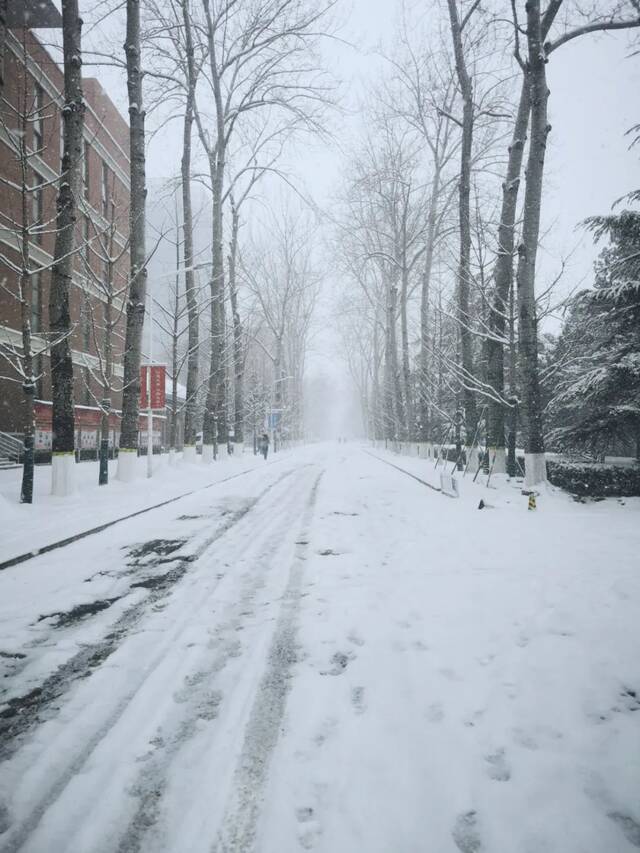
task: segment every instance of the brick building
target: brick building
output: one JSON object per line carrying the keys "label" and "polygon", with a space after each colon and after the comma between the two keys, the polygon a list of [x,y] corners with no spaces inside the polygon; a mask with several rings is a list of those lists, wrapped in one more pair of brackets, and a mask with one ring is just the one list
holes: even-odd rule
{"label": "brick building", "polygon": [[[17,27],[6,31],[3,65],[3,87],[0,117],[0,333],[0,433],[20,435],[24,427],[24,397],[19,370],[15,370],[22,348],[19,291],[22,229],[25,209],[29,226],[29,264],[31,269],[43,268],[30,277],[32,293],[30,312],[38,379],[36,385],[36,449],[41,455],[51,447],[51,390],[48,350],[48,300],[55,240],[56,199],[62,152],[63,73],[32,29]],[[117,444],[121,398],[126,286],[129,263],[127,242],[129,185],[128,126],[96,79],[82,80],[86,104],[84,138],[83,193],[79,200],[73,284],[70,293],[72,329],[71,343],[74,372],[74,400],[76,408],[76,448],[87,450],[97,447],[101,400],[105,397],[104,374],[107,323],[111,319],[113,360],[112,383],[108,396],[115,411],[110,420],[110,441]],[[27,156],[19,152],[22,135]]]}

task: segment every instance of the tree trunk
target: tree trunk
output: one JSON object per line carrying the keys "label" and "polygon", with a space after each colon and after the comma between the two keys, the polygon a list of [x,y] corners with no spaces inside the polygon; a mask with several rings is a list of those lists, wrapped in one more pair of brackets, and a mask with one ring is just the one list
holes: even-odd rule
{"label": "tree trunk", "polygon": [[518,420],[517,369],[517,350],[515,338],[515,323],[516,325],[514,282],[512,277],[509,293],[509,365],[508,376],[510,404],[507,426],[507,452],[506,469],[509,477],[515,477],[517,473],[516,443]]}
{"label": "tree trunk", "polygon": [[470,268],[471,238],[470,215],[471,163],[474,121],[473,90],[472,81],[467,71],[462,44],[462,31],[458,16],[456,0],[448,0],[449,11],[457,74],[463,102],[463,108],[459,194],[460,249],[457,282],[459,333],[463,383],[462,394],[464,403],[465,425],[465,443],[469,448],[473,444],[477,423],[477,414],[475,396],[472,390],[468,387],[473,375],[473,358],[469,308],[471,275]]}
{"label": "tree trunk", "polygon": [[411,390],[411,378],[409,348],[409,341],[407,307],[408,295],[408,271],[406,265],[406,258],[403,258],[401,289],[401,329],[402,351],[402,378],[405,420],[403,424],[403,437],[407,440],[411,440],[414,434],[415,426],[415,419],[413,409],[413,400]]}
{"label": "tree trunk", "polygon": [[229,260],[229,284],[230,298],[233,321],[233,352],[234,374],[234,441],[241,444],[244,440],[244,374],[243,329],[238,307],[236,273],[236,264],[239,220],[238,222],[238,213],[232,202],[232,229]]}
{"label": "tree trunk", "polygon": [[226,380],[224,360],[224,280],[223,247],[222,208],[223,154],[218,152],[216,159],[210,163],[213,191],[212,228],[212,273],[210,285],[211,299],[211,346],[210,369],[203,433],[203,444],[226,448],[228,437],[228,431],[226,419]]}
{"label": "tree trunk", "polygon": [[5,67],[4,63],[6,47],[7,22],[8,0],[0,0],[0,98],[4,97],[3,96],[5,81]]}
{"label": "tree trunk", "polygon": [[431,438],[429,391],[429,308],[430,289],[437,227],[437,201],[440,189],[440,171],[436,168],[429,207],[427,228],[425,258],[421,292],[420,319],[419,406],[419,417],[420,423],[419,440],[428,442]]}
{"label": "tree trunk", "polygon": [[[489,321],[491,337],[487,339],[487,359],[488,383],[499,398],[504,398],[504,339],[509,298],[513,281],[513,263],[518,193],[530,110],[530,92],[526,76],[523,80],[518,110],[512,138],[508,151],[508,159],[498,231],[498,247],[494,273],[495,289],[491,306]],[[495,455],[493,473],[504,473],[506,469],[505,446],[505,404],[489,399],[488,438],[491,456]]]}
{"label": "tree trunk", "polygon": [[118,461],[118,479],[129,480],[135,478],[135,459],[138,447],[141,349],[144,320],[147,278],[145,231],[146,184],[145,167],[145,115],[142,104],[142,82],[140,34],[140,9],[139,0],[127,0],[127,15],[125,51],[126,56],[130,130],[130,233],[130,276],[126,315],[126,330],[124,360],[124,375],[120,447]]}
{"label": "tree trunk", "polygon": [[[106,485],[108,481],[109,429],[109,419],[111,408],[111,397],[113,350],[113,264],[110,260],[108,275],[109,288],[104,309],[104,354],[105,366],[103,378],[103,391],[101,423],[101,437],[99,475],[99,485]],[[113,240],[113,230],[110,238]]]}
{"label": "tree trunk", "polygon": [[31,333],[32,279],[30,269],[30,227],[28,192],[28,157],[26,148],[27,130],[27,59],[25,46],[23,55],[24,63],[24,99],[20,117],[21,121],[19,147],[21,175],[21,203],[22,225],[20,235],[21,251],[20,302],[20,310],[22,341],[22,358],[23,386],[25,413],[23,435],[24,450],[20,502],[29,504],[33,502],[34,456],[35,420],[34,406],[35,386]]}
{"label": "tree trunk", "polygon": [[70,341],[71,323],[69,299],[73,273],[76,218],[76,199],[80,196],[84,117],[85,108],[82,89],[81,32],[82,22],[80,18],[77,0],[62,0],[64,69],[63,146],[62,171],[57,203],[55,247],[49,301],[49,321],[51,340],[52,426],[52,493],[61,497],[73,491],[74,440],[75,434],[73,388],[73,366]]}
{"label": "tree trunk", "polygon": [[176,224],[176,273],[174,299],[174,308],[172,320],[172,349],[171,354],[172,362],[171,366],[172,392],[170,431],[169,439],[170,451],[175,451],[177,442],[178,410],[178,373],[179,369],[178,360],[179,324],[180,298],[179,281],[180,283],[179,268],[180,257],[179,228]]}
{"label": "tree trunk", "polygon": [[184,444],[193,455],[195,450],[196,438],[197,396],[199,373],[199,314],[195,288],[195,276],[193,268],[194,255],[193,248],[193,216],[191,192],[191,167],[192,129],[194,118],[194,103],[196,79],[190,17],[187,0],[182,5],[185,37],[185,47],[187,70],[187,99],[185,109],[183,128],[183,150],[181,164],[181,181],[182,193],[185,283],[188,318],[188,345],[186,398],[184,433]]}
{"label": "tree trunk", "polygon": [[546,77],[546,58],[542,37],[540,0],[528,0],[526,5],[527,17],[528,67],[531,105],[531,137],[527,167],[523,222],[517,274],[519,334],[519,354],[521,378],[522,408],[525,444],[525,476],[527,485],[532,486],[546,480],[546,471],[538,370],[537,325],[535,294],[536,261],[539,235],[544,167],[547,139],[550,129],[547,118],[548,91]]}

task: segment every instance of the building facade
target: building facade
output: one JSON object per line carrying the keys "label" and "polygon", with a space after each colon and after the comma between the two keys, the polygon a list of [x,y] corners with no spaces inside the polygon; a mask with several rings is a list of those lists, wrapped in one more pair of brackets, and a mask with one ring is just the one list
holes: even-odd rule
{"label": "building facade", "polygon": [[[27,294],[36,382],[36,449],[41,455],[51,448],[51,387],[49,361],[48,304],[55,241],[56,205],[62,154],[63,73],[32,30],[25,27],[6,30],[3,63],[3,87],[0,114],[0,366],[0,431],[18,436],[24,431],[25,411],[22,370],[22,327],[24,320],[21,301]],[[110,401],[109,442],[117,447],[122,384],[127,276],[129,271],[128,230],[129,169],[128,126],[96,79],[84,79],[85,114],[82,197],[78,201],[76,235],[70,303],[77,450],[90,451],[98,446],[102,407],[106,398]],[[30,286],[24,289],[26,269]]]}

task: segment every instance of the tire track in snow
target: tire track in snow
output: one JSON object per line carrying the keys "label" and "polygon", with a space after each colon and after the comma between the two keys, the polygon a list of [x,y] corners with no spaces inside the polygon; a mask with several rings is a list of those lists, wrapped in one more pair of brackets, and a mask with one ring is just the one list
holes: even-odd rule
{"label": "tire track in snow", "polygon": [[[5,831],[0,838],[0,850],[4,853],[18,853],[35,832],[46,813],[60,798],[73,778],[83,771],[95,751],[124,716],[134,700],[161,667],[170,648],[176,645],[181,635],[192,623],[196,615],[209,605],[224,577],[223,575],[199,600],[195,607],[186,611],[183,617],[172,624],[172,630],[164,635],[163,642],[156,647],[153,657],[136,677],[136,682],[109,712],[96,731],[95,727],[82,743],[75,743],[73,754],[68,756],[69,760],[49,782],[26,816],[12,825],[10,813],[6,812]],[[223,527],[219,528],[198,547],[196,554],[199,559],[226,534],[233,528],[238,529],[238,523],[250,517],[250,513],[265,496],[283,481],[302,469],[298,468],[284,473],[266,487],[241,513],[240,517],[230,517]],[[264,532],[266,540],[266,550],[280,543],[284,532],[290,524],[290,508],[287,501],[275,500],[275,513],[269,516],[270,523]],[[244,552],[256,547],[255,526],[248,536],[241,537],[239,547],[234,548],[234,558],[240,558]],[[127,633],[141,622],[143,617],[148,614],[145,607],[140,611],[141,605],[136,605],[136,620],[127,627]],[[117,644],[107,652],[101,663],[118,648]],[[254,572],[255,581],[258,585],[262,581],[259,573]],[[295,493],[290,491],[286,495],[297,501]],[[242,611],[242,601],[236,603],[236,609]],[[74,679],[83,674],[74,672]],[[264,556],[265,547],[259,553]],[[148,598],[141,604],[149,604]],[[133,845],[130,850],[140,849]],[[119,640],[127,639],[125,634]],[[233,620],[229,624],[233,630]]]}
{"label": "tire track in snow", "polygon": [[267,778],[270,758],[278,740],[290,685],[292,667],[297,661],[297,624],[305,559],[309,535],[308,529],[312,519],[317,497],[317,491],[324,472],[320,471],[311,489],[296,542],[296,551],[289,573],[289,578],[267,660],[267,667],[260,682],[246,726],[243,747],[234,775],[232,791],[212,853],[248,853],[253,850],[265,783]]}
{"label": "tire track in snow", "polygon": [[[243,579],[243,589],[239,597],[229,604],[215,630],[215,655],[198,661],[184,680],[188,684],[190,696],[183,714],[178,716],[169,724],[162,722],[162,745],[150,759],[151,763],[140,772],[133,789],[140,802],[117,848],[118,853],[138,853],[143,850],[163,850],[163,832],[156,826],[162,813],[162,798],[165,794],[172,761],[187,739],[195,733],[198,720],[204,719],[213,720],[218,716],[218,709],[225,698],[223,693],[215,688],[215,680],[232,659],[238,659],[242,652],[238,637],[247,618],[253,617],[252,609],[258,591],[265,586],[264,568],[282,545],[284,539],[291,530],[291,508],[284,503],[279,509],[278,518],[270,517],[267,530],[267,538],[252,561],[253,567],[246,572]],[[299,499],[292,490],[287,496],[293,506],[299,506]],[[288,589],[283,593],[286,599]]]}
{"label": "tire track in snow", "polygon": [[[19,747],[19,737],[40,721],[40,715],[63,697],[78,679],[87,677],[119,648],[121,644],[146,615],[152,607],[170,595],[175,584],[181,580],[188,571],[190,564],[201,557],[207,550],[241,520],[275,487],[295,471],[291,470],[283,473],[238,511],[233,513],[189,555],[175,557],[176,566],[170,571],[175,577],[175,583],[162,584],[151,590],[146,597],[127,608],[111,627],[105,637],[96,642],[82,644],[78,652],[63,663],[41,683],[22,696],[15,697],[6,701],[6,706],[0,713],[0,767]],[[141,585],[134,581],[125,595]],[[53,631],[39,642],[44,646]]]}

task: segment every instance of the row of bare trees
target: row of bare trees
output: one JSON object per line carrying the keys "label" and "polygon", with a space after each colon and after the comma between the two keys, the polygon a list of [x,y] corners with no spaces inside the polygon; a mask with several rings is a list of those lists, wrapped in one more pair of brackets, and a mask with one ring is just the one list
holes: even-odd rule
{"label": "row of bare trees", "polygon": [[[50,357],[52,390],[53,492],[62,495],[73,491],[75,426],[70,290],[77,285],[86,288],[83,310],[98,360],[84,368],[101,392],[102,434],[100,484],[107,483],[108,433],[113,394],[123,394],[118,478],[129,482],[135,475],[138,446],[141,365],[148,290],[148,263],[163,235],[151,241],[147,212],[146,159],[151,141],[146,130],[147,109],[154,109],[159,126],[177,119],[182,123],[182,151],[167,168],[179,201],[175,216],[176,271],[171,304],[161,304],[156,320],[170,342],[173,393],[170,445],[177,446],[179,409],[184,407],[184,442],[187,456],[194,456],[197,433],[203,432],[203,458],[207,462],[228,445],[230,425],[235,441],[242,442],[246,419],[261,430],[267,409],[278,410],[279,426],[293,435],[301,432],[302,377],[310,320],[320,278],[311,261],[314,226],[302,215],[258,216],[258,185],[291,182],[280,166],[285,149],[304,134],[322,132],[322,119],[332,88],[316,54],[333,1],[265,0],[245,4],[236,0],[128,0],[124,6],[124,43],[122,51],[81,48],[82,25],[77,0],[63,3],[62,50],[64,84],[62,153],[59,174],[50,182],[57,195],[56,217],[47,224],[36,210],[50,184],[33,179],[32,160],[43,152],[30,144],[31,130],[59,105],[42,103],[28,73],[27,18],[23,26],[22,93],[19,105],[2,95],[2,121],[22,177],[10,182],[17,204],[2,209],[3,226],[15,232],[20,258],[1,257],[17,276],[21,339],[4,345],[3,354],[24,391],[27,411],[24,433],[25,457],[22,500],[31,503],[33,490],[34,398],[42,372],[42,355]],[[115,210],[108,225],[80,215],[84,145],[83,62],[120,66],[126,78],[129,121],[130,194],[117,200],[119,211],[128,210],[128,236],[116,240]],[[206,260],[194,249],[193,186],[205,191],[209,234]],[[34,347],[31,323],[37,308],[40,276],[50,281],[47,330],[37,330],[45,344]],[[55,254],[50,266],[34,263],[31,249],[44,231],[55,234]],[[178,403],[178,379],[186,377],[186,401]],[[116,362],[123,359],[123,379],[117,379]],[[94,14],[119,12],[99,4]],[[205,288],[197,272],[209,271]],[[123,261],[129,256],[129,270],[123,277]],[[3,54],[7,32],[2,28]],[[42,148],[55,143],[41,139]]]}
{"label": "row of bare trees", "polygon": [[574,39],[595,33],[640,27],[638,0],[616,0],[596,6],[576,0],[512,2],[507,21],[502,8],[473,0],[448,0],[426,17],[415,7],[404,9],[393,46],[384,56],[386,68],[366,96],[367,133],[354,147],[335,215],[336,249],[352,285],[342,299],[340,326],[351,374],[358,388],[370,434],[391,439],[457,443],[460,459],[463,445],[472,465],[476,465],[478,448],[487,444],[493,471],[515,473],[517,435],[523,439],[527,483],[533,486],[546,478],[538,357],[540,345],[538,326],[553,302],[550,287],[540,282],[537,261],[544,196],[545,153],[549,134],[547,65],[556,50]]}

